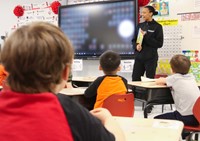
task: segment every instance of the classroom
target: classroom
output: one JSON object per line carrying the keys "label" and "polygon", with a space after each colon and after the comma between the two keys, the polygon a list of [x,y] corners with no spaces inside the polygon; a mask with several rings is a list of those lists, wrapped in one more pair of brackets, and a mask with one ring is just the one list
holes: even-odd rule
{"label": "classroom", "polygon": [[[0,127],[5,128],[9,122],[14,121],[18,123],[0,132],[0,140],[25,140],[30,136],[30,141],[35,140],[45,140],[54,141],[55,137],[51,138],[51,133],[61,137],[58,140],[89,140],[98,141],[105,140],[130,141],[134,140],[147,141],[195,141],[200,140],[200,113],[198,109],[200,108],[200,64],[200,40],[200,0],[44,0],[24,0],[6,1],[0,0],[2,8],[0,8],[1,17],[0,30],[0,52],[7,52],[2,48],[8,46],[12,43],[13,34],[22,27],[37,22],[49,23],[56,27],[59,27],[69,41],[65,42],[75,51],[69,52],[74,54],[72,62],[65,62],[66,67],[60,75],[62,80],[68,80],[58,84],[58,90],[56,85],[55,91],[48,89],[50,93],[57,94],[57,101],[61,106],[56,105],[60,111],[58,113],[59,119],[55,116],[56,114],[47,109],[47,115],[43,114],[37,118],[47,118],[48,115],[53,116],[52,120],[47,120],[48,125],[43,128],[41,122],[37,123],[29,122],[26,116],[24,121],[17,118],[7,117],[9,120],[2,120],[5,124],[0,123]],[[12,78],[7,77],[13,73],[18,74],[17,66],[8,67],[15,62],[6,61],[6,56],[1,53],[0,60],[0,102],[3,102],[3,95],[8,91],[23,93],[45,93],[45,91],[31,91],[24,89],[20,91],[18,86],[14,87],[10,84]],[[152,52],[156,62],[153,64],[146,64],[145,58],[148,58]],[[34,111],[34,107],[29,105],[33,113],[29,112],[24,114],[28,115],[40,114],[40,108],[36,105],[37,112]],[[67,118],[67,131],[64,131],[65,126],[60,127],[56,125],[65,119],[65,115]],[[109,124],[103,119],[103,115],[99,116],[98,113],[113,117]],[[41,129],[35,133],[43,132],[40,138],[29,132],[37,130],[41,123]],[[109,55],[114,57],[113,62],[119,65],[115,68],[109,63],[108,59]],[[99,129],[93,130],[94,126],[89,122],[94,120]],[[28,124],[36,124],[29,130],[24,130]],[[94,110],[102,107],[109,110],[109,115],[105,110],[96,111]],[[156,70],[152,74],[146,70],[151,67]],[[0,115],[3,108],[8,103],[4,102],[0,107]],[[158,38],[162,45],[155,41],[149,41],[153,38]],[[16,73],[10,69],[7,73],[6,69],[16,67]],[[82,108],[74,106],[70,107],[71,102],[77,104]],[[23,129],[19,128],[19,131],[15,131],[12,127],[17,129],[23,123]],[[180,66],[188,62],[188,69]],[[120,84],[115,85],[110,83],[120,80]],[[95,132],[100,132],[102,138],[95,135]],[[17,136],[21,131],[25,131],[23,136]],[[180,77],[179,86],[175,85],[176,81]],[[76,110],[68,115],[70,108]],[[5,119],[8,112],[1,113]],[[189,125],[184,121],[178,119],[183,117],[183,120],[188,120]],[[25,68],[19,58],[19,65],[22,64],[21,68]],[[172,118],[167,115],[169,113],[174,114]],[[176,93],[185,93],[177,97]],[[14,132],[13,134],[5,133],[7,131]],[[152,51],[148,48],[153,44]],[[14,112],[16,117],[17,113],[11,110],[10,114]],[[82,117],[85,124],[80,122]],[[22,70],[22,74],[29,74]],[[50,73],[57,71],[54,68]],[[114,105],[113,98],[117,101]],[[67,132],[67,137],[62,135]],[[25,57],[31,57],[30,53]],[[97,95],[100,93],[106,93],[103,95]],[[44,106],[52,106],[50,103]],[[88,128],[84,128],[88,122]],[[11,40],[6,43],[7,38]],[[177,68],[173,65],[180,65]],[[51,66],[56,66],[53,62]],[[23,117],[22,112],[19,117]],[[35,120],[32,115],[31,120]],[[66,69],[67,74],[63,73]],[[161,36],[158,37],[158,31]],[[150,7],[154,8],[153,12]],[[148,21],[150,16],[151,22]],[[75,118],[70,119],[73,115]],[[81,123],[79,126],[76,122]],[[160,31],[156,30],[160,27]],[[4,63],[8,65],[4,67]],[[23,110],[27,106],[23,106]],[[95,117],[100,120],[98,122]],[[48,135],[48,127],[50,131]],[[187,82],[184,80],[191,80]],[[61,108],[63,108],[63,115]]]}

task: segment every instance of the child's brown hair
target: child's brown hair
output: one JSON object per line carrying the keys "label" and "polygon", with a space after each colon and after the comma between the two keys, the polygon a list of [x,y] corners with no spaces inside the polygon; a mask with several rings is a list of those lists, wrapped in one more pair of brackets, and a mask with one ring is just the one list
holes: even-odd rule
{"label": "child's brown hair", "polygon": [[191,64],[190,60],[185,56],[180,54],[176,55],[175,55],[171,58],[170,63],[172,69],[174,73],[178,73],[183,74],[183,75],[188,73],[190,68]]}
{"label": "child's brown hair", "polygon": [[7,39],[2,50],[1,56],[2,62],[9,74],[7,81],[11,89],[15,91],[27,93],[36,93],[44,91],[52,91],[52,86],[61,83],[62,73],[66,66],[67,65],[71,65],[73,56],[73,50],[71,45],[69,41],[61,30],[56,26],[49,23],[41,22],[35,22],[37,23],[32,23],[28,25],[23,26],[19,28],[9,37]]}

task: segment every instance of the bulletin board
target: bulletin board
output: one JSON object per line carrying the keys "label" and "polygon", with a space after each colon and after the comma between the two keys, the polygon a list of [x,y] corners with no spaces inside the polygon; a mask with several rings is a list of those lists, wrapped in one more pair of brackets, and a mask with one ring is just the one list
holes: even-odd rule
{"label": "bulletin board", "polygon": [[66,4],[66,0],[35,0],[31,1],[23,0],[19,0],[9,1],[9,2],[1,0],[1,6],[0,13],[2,13],[0,16],[1,21],[0,36],[1,36],[0,41],[0,46],[2,47],[4,43],[5,40],[4,39],[8,36],[16,29],[23,25],[25,25],[31,22],[38,21],[44,21],[52,23],[56,25],[58,24],[57,19],[58,21],[58,15],[53,13],[51,6],[51,4],[55,2],[59,2],[62,6],[62,4]]}
{"label": "bulletin board", "polygon": [[[57,25],[58,23],[58,14],[54,13],[51,8],[51,3],[53,2],[45,1],[41,3],[34,3],[24,4],[20,5],[24,8],[24,12],[23,16],[17,17],[17,22],[13,25],[14,26],[10,29],[13,30],[23,25],[25,25],[32,22],[39,21],[43,21],[51,23]],[[63,0],[60,0],[57,2],[62,3]]]}

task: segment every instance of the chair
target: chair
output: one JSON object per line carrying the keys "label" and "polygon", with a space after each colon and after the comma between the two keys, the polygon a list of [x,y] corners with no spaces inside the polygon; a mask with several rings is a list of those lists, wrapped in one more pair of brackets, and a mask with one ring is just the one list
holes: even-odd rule
{"label": "chair", "polygon": [[195,103],[193,109],[193,113],[196,119],[198,120],[199,124],[197,127],[195,126],[196,127],[192,126],[184,126],[184,130],[189,131],[191,132],[188,138],[188,140],[192,140],[193,133],[195,136],[195,140],[198,140],[198,135],[199,133],[197,132],[200,132],[200,96]]}
{"label": "chair", "polygon": [[133,93],[129,93],[127,94],[115,94],[110,96],[106,99],[104,101],[102,107],[107,109],[111,112],[112,116],[120,116],[129,117],[133,117],[134,113],[134,97]]}

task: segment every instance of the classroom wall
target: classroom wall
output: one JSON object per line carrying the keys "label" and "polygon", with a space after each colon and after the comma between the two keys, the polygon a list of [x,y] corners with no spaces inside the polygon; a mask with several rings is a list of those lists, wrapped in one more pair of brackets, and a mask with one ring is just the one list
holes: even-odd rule
{"label": "classroom wall", "polygon": [[[200,14],[200,0],[170,0],[170,8],[171,14],[170,12],[170,17],[175,18],[176,18],[179,20],[178,23],[183,28],[182,33],[183,38],[182,41],[182,47],[181,45],[182,50],[188,50],[186,49],[193,50],[199,50],[200,52],[200,31],[198,33],[198,37],[194,37],[196,36],[194,33],[194,26],[197,25],[198,25],[198,30],[200,30],[200,22],[200,18],[197,19],[191,17],[191,19],[186,21],[182,21],[181,19],[181,15],[184,13],[193,13]],[[199,17],[200,17],[200,15],[198,15]],[[200,59],[200,56],[199,57]]]}
{"label": "classroom wall", "polygon": [[[103,75],[103,72],[99,70],[99,60],[83,60],[83,70],[81,71],[73,71],[73,76],[98,76]],[[119,72],[118,74],[126,78],[126,79],[131,81],[132,79],[131,74],[133,73],[131,72]]]}
{"label": "classroom wall", "polygon": [[[1,21],[0,26],[0,36],[5,36],[6,33],[10,34],[12,30],[11,29],[17,22],[18,18],[14,15],[13,11],[16,6],[19,5],[27,5],[32,3],[33,4],[41,4],[47,1],[48,2],[53,2],[56,0],[10,0],[4,1],[6,0],[0,0],[0,7],[1,5],[0,12],[1,13],[0,16]],[[67,0],[59,0],[60,3],[64,5],[67,3]],[[0,38],[0,43],[1,45],[3,41]]]}
{"label": "classroom wall", "polygon": [[[178,25],[171,26],[173,25],[164,26],[165,33],[163,34],[167,34],[165,37],[164,46],[159,51],[161,59],[162,57],[166,57],[170,58],[173,54],[174,51],[176,53],[179,52],[181,53],[182,50],[199,50],[200,53],[200,26],[199,24],[200,20],[198,19],[194,19],[183,21],[181,19],[181,14],[183,13],[200,12],[200,0],[165,0],[169,2],[169,6],[170,14],[167,16],[159,17],[155,17],[156,20],[178,20]],[[5,35],[6,32],[10,33],[11,29],[18,19],[12,12],[15,6],[23,4],[36,3],[44,3],[44,0],[16,0],[10,1],[0,0],[1,7],[0,10],[0,17],[1,21],[0,26],[0,36]],[[73,71],[73,75],[76,76],[96,76],[103,75],[102,71],[98,71],[99,61],[97,60],[83,60],[83,70],[81,71]],[[131,80],[131,72],[121,72],[118,74],[123,76],[129,80]],[[62,5],[66,4],[68,0],[59,0]],[[194,30],[195,27],[197,27],[197,31],[199,30],[199,32],[196,32]],[[47,0],[45,1],[52,2],[54,1],[53,0]],[[175,30],[178,29],[178,36]],[[0,38],[0,43],[2,43],[2,41]],[[173,31],[173,37],[171,34]],[[163,56],[166,55],[168,56]],[[200,59],[200,54],[199,57]]]}

